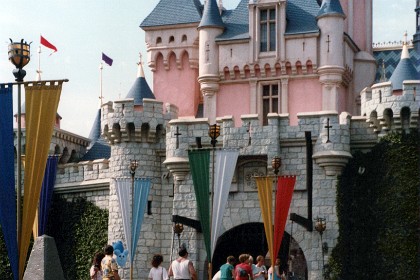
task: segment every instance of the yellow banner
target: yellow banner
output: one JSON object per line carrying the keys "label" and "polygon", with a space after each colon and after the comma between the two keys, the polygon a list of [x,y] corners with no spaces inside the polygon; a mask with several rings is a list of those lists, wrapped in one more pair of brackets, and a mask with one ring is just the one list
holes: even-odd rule
{"label": "yellow banner", "polygon": [[58,81],[54,82],[43,82],[31,84],[25,84],[26,123],[26,148],[25,159],[24,192],[22,218],[22,230],[19,242],[19,279],[23,278],[25,262],[30,241],[31,233],[34,222],[39,199],[50,146],[51,139],[55,122],[63,81]]}
{"label": "yellow banner", "polygon": [[273,177],[256,177],[256,181],[258,192],[258,194],[262,216],[268,247],[269,252],[272,264],[274,267],[274,263],[277,256],[274,256],[274,247],[273,249],[274,244],[273,237],[274,233],[273,222],[273,217],[272,213],[273,209],[272,197],[273,189],[272,191],[273,181]]}

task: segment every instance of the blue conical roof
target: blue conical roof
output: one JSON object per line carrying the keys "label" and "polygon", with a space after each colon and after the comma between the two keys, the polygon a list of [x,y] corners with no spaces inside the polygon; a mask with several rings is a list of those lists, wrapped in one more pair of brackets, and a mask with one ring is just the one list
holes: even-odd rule
{"label": "blue conical roof", "polygon": [[143,105],[143,99],[146,98],[155,99],[155,97],[150,88],[144,76],[143,67],[142,69],[142,64],[140,61],[139,66],[137,78],[134,83],[127,95],[126,98],[133,98],[134,100],[134,105]]}
{"label": "blue conical roof", "polygon": [[108,143],[101,136],[101,109],[98,109],[89,137],[91,141],[90,145],[89,145],[87,153],[82,157],[80,161],[90,161],[98,159],[106,159],[110,158],[111,153],[111,149]]}
{"label": "blue conical roof", "polygon": [[396,68],[391,76],[389,81],[391,81],[393,89],[394,90],[402,90],[403,86],[403,81],[408,80],[418,80],[420,79],[420,75],[414,66],[409,56],[408,48],[406,42],[403,47],[403,50],[401,55],[401,59]]}
{"label": "blue conical roof", "polygon": [[224,24],[222,20],[222,18],[220,14],[218,4],[217,6],[216,0],[207,0],[203,13],[200,24],[198,28],[207,27],[217,27],[224,28]]}
{"label": "blue conical roof", "polygon": [[339,0],[323,0],[319,11],[317,17],[318,18],[329,15],[341,15],[341,16],[345,17],[342,7]]}

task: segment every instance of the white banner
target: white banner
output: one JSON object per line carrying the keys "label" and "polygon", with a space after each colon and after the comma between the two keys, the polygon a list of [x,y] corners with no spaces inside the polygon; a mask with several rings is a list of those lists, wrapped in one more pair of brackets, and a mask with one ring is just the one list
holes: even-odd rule
{"label": "white banner", "polygon": [[216,246],[216,242],[219,236],[223,218],[229,193],[230,188],[234,173],[239,153],[239,149],[223,149],[221,150],[216,150],[215,159],[215,169],[213,173],[215,177],[214,184],[214,189],[212,217],[211,240],[211,251],[212,257]]}

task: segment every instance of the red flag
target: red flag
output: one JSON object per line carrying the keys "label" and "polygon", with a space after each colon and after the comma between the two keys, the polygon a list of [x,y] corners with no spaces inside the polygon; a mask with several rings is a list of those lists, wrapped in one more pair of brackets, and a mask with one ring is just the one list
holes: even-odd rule
{"label": "red flag", "polygon": [[55,51],[53,52],[57,52],[57,48],[43,37],[42,38],[42,34],[40,38],[40,43],[44,46],[53,50]]}

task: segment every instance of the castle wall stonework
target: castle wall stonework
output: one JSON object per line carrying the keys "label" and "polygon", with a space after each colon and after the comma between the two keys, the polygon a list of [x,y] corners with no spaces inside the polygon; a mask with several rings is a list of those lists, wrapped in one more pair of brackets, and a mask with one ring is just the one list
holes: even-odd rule
{"label": "castle wall stonework", "polygon": [[[209,123],[208,118],[178,117],[176,108],[156,101],[146,100],[142,108],[135,107],[132,100],[128,99],[104,105],[102,128],[103,135],[111,146],[111,158],[107,159],[60,165],[57,177],[56,191],[68,199],[83,196],[100,207],[109,209],[108,239],[110,243],[124,239],[121,215],[115,188],[115,178],[122,177],[130,178],[129,165],[131,160],[136,160],[140,163],[136,171],[136,177],[146,177],[152,180],[149,198],[151,205],[149,212],[145,214],[137,250],[134,277],[147,277],[151,257],[156,253],[164,254],[164,266],[168,268],[170,260],[176,257],[176,249],[179,245],[177,235],[173,233],[172,214],[199,221],[193,184],[188,161],[188,150],[197,148],[196,138],[199,137],[204,148],[210,148]],[[337,177],[355,150],[367,151],[376,144],[380,136],[366,116],[353,117],[349,114],[332,111],[298,113],[298,126],[291,126],[288,114],[268,113],[268,125],[261,126],[258,114],[241,115],[240,127],[235,126],[234,116],[217,117],[216,122],[221,128],[216,148],[236,148],[240,153],[222,223],[222,234],[238,226],[253,222],[262,223],[258,196],[252,176],[256,175],[272,174],[271,159],[279,155],[282,160],[280,175],[295,175],[297,179],[289,214],[294,213],[307,218],[308,208],[308,191],[306,183],[306,145],[305,132],[310,132],[313,149],[313,166],[312,219],[319,217],[325,218],[327,230],[323,233],[323,241],[331,249],[336,245],[338,234],[338,222],[336,208],[336,191]],[[288,220],[285,229],[302,250],[307,266],[310,279],[317,279],[322,273],[322,249],[318,232],[306,230],[303,226]],[[191,258],[198,270],[199,279],[206,276],[206,254],[202,234],[191,227],[184,225],[184,230],[180,236],[180,242],[187,244]],[[128,265],[122,270],[123,280],[129,275]]]}

